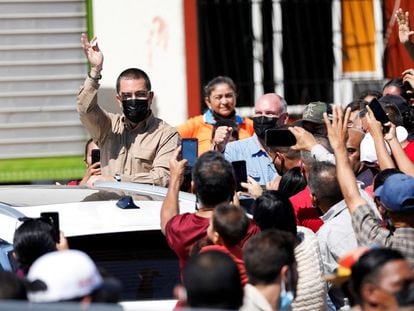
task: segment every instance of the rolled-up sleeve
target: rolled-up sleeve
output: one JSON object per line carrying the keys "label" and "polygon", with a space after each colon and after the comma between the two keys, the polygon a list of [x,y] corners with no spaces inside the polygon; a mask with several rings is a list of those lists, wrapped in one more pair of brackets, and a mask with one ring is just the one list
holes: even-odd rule
{"label": "rolled-up sleeve", "polygon": [[98,144],[100,146],[105,138],[107,133],[111,130],[112,122],[110,118],[106,112],[101,109],[97,102],[97,95],[99,84],[95,81],[89,78],[87,78],[84,83],[81,87],[77,97],[77,109],[79,113],[80,119],[82,123],[87,130],[91,136]]}

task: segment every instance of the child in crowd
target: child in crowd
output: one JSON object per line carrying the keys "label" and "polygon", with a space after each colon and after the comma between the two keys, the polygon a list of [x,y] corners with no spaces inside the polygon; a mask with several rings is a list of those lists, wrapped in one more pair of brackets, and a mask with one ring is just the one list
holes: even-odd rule
{"label": "child in crowd", "polygon": [[212,250],[222,251],[230,256],[236,264],[240,273],[242,286],[244,286],[248,281],[242,257],[243,255],[242,248],[238,245],[243,239],[246,236],[249,225],[249,220],[244,210],[240,207],[229,204],[221,204],[215,208],[207,231],[208,239],[215,245],[208,245],[201,248],[200,252],[204,252]]}

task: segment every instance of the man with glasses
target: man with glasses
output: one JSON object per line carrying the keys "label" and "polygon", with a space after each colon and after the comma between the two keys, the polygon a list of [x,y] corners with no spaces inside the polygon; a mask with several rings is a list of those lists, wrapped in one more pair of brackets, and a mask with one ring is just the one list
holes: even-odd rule
{"label": "man with glasses", "polygon": [[267,182],[272,182],[277,175],[277,172],[264,140],[265,136],[265,131],[268,129],[279,127],[287,123],[288,117],[286,101],[280,96],[274,93],[263,94],[256,102],[253,123],[255,133],[252,137],[229,143],[226,147],[224,153],[225,159],[231,162],[242,160],[246,160],[247,175],[252,177],[261,185],[266,185]]}
{"label": "man with glasses", "polygon": [[168,186],[169,176],[169,160],[179,143],[179,135],[175,129],[162,120],[155,117],[150,108],[154,94],[151,90],[151,81],[145,72],[136,68],[130,68],[123,71],[119,76],[116,83],[116,99],[122,110],[123,115],[109,113],[101,108],[97,102],[97,95],[103,62],[103,55],[95,40],[89,41],[86,35],[82,34],[81,40],[83,49],[91,66],[90,72],[79,93],[77,100],[77,106],[81,121],[101,150],[101,176],[93,176],[88,180],[88,185],[93,185],[97,180],[112,181],[126,181],[164,186]]}

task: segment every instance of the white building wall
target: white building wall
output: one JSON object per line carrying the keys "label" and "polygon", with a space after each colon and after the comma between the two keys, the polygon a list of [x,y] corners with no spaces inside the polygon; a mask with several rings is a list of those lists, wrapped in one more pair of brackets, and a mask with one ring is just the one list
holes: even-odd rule
{"label": "white building wall", "polygon": [[[146,71],[150,77],[155,95],[155,100],[152,108],[156,115],[174,126],[184,122],[187,118],[187,105],[185,64],[185,44],[183,6],[183,0],[93,0],[94,33],[98,38],[98,43],[104,54],[104,65],[101,84],[104,89],[112,89],[115,96],[115,86],[116,78],[122,70],[131,67],[137,67]],[[104,97],[106,101],[109,97]]]}

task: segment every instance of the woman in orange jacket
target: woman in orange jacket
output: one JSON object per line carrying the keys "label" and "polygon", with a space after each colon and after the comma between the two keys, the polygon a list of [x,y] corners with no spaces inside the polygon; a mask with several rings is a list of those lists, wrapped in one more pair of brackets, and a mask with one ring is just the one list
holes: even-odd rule
{"label": "woman in orange jacket", "polygon": [[[208,109],[204,114],[191,118],[177,128],[182,138],[198,138],[198,151],[199,155],[209,150],[216,150],[223,152],[227,143],[231,138],[233,131],[237,131],[239,140],[245,138],[252,136],[254,132],[252,120],[248,118],[237,115],[235,109],[237,98],[236,86],[231,78],[224,76],[218,76],[208,82],[204,89],[205,96],[204,99]],[[214,124],[219,123],[233,125],[231,126],[223,125],[216,128],[213,135]]]}

